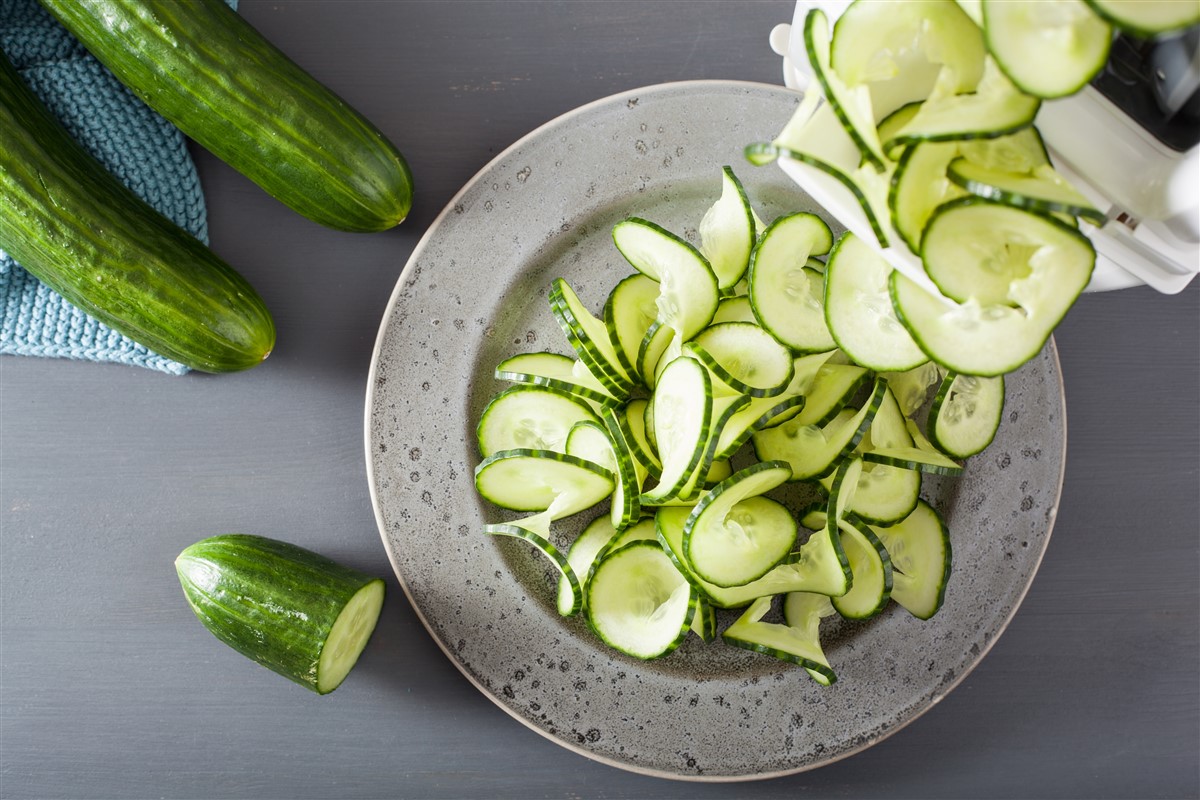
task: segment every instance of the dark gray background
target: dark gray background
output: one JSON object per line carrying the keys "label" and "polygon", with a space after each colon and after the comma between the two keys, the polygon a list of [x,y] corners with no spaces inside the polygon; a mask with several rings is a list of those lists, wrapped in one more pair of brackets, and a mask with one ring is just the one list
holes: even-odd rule
{"label": "dark gray background", "polygon": [[[1039,575],[1006,634],[959,688],[910,727],[853,758],[800,776],[729,786],[686,784],[638,776],[586,760],[522,727],[466,683],[422,628],[391,573],[371,511],[362,453],[363,400],[372,344],[391,289],[417,239],[457,189],[501,150],[531,129],[581,104],[625,89],[683,79],[724,78],[781,83],[780,62],[766,44],[771,27],[791,18],[791,2],[385,2],[242,0],[240,11],[283,49],[377,123],[407,153],[419,188],[412,216],[400,228],[378,236],[334,233],[298,217],[204,152],[195,153],[210,205],[212,246],[260,288],[279,325],[279,348],[263,366],[238,375],[172,377],[128,367],[0,357],[0,797],[29,797],[515,797],[1196,797],[1200,791],[1200,556],[1200,282],[1173,298],[1143,288],[1083,297],[1056,334],[1067,388],[1069,431],[1067,474],[1057,526]],[[246,661],[208,636],[186,607],[171,565],[177,552],[200,537],[238,530],[287,539],[388,578],[390,595],[376,633],[347,683],[322,699]]]}

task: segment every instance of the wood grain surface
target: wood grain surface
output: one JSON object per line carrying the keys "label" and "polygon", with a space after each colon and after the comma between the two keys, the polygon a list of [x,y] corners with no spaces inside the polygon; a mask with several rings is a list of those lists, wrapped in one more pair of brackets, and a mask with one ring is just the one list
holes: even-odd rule
{"label": "wood grain surface", "polygon": [[[980,666],[948,697],[909,727],[858,756],[803,775],[738,785],[696,785],[642,777],[583,759],[526,730],[470,686],[430,639],[396,583],[375,527],[363,465],[363,401],[372,345],[392,286],[419,237],[457,189],[509,143],[565,111],[619,91],[667,81],[717,77],[781,84],[781,64],[766,42],[773,25],[791,20],[791,2],[504,2],[352,2],[348,0],[241,0],[241,13],[301,64],[376,122],[409,157],[418,190],[413,215],[399,229],[380,235],[338,234],[299,218],[203,151],[195,153],[209,204],[212,246],[257,286],[276,316],[280,346],[264,365],[243,375],[173,377],[122,366],[0,357],[0,798],[793,798],[797,797],[976,798],[1195,798],[1200,789],[1200,282],[1173,298],[1142,288],[1083,297],[1057,332],[1068,405],[1068,465],[1058,522],[1039,575],[1012,624]],[[233,530],[283,538],[388,578],[389,597],[376,633],[354,672],[336,694],[318,698],[221,646],[198,624],[183,600],[171,563],[181,548],[204,536]]]}

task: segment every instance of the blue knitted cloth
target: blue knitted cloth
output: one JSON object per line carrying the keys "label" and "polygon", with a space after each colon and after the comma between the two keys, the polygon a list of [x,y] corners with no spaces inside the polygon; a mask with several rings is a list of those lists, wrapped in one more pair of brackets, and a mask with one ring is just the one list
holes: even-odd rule
{"label": "blue knitted cloth", "polygon": [[[140,197],[202,241],[207,243],[206,209],[198,176],[181,132],[142,103],[39,5],[37,0],[0,0],[0,47],[35,92],[81,144]],[[4,253],[0,242],[0,354],[69,358],[135,365],[174,374],[186,373],[188,367],[156,354],[92,318],[43,285]],[[237,0],[227,0],[235,9]]]}

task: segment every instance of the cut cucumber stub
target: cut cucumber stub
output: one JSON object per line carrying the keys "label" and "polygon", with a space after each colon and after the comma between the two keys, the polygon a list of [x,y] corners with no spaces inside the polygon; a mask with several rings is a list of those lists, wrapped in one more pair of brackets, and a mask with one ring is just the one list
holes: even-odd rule
{"label": "cut cucumber stub", "polygon": [[757,237],[755,216],[744,188],[730,167],[726,166],[722,170],[722,191],[720,197],[707,211],[701,219],[698,229],[701,253],[707,258],[721,291],[728,291],[741,280],[748,266],[751,251]]}
{"label": "cut cucumber stub", "polygon": [[613,405],[619,402],[604,388],[578,359],[555,353],[541,352],[520,354],[507,359],[496,366],[495,375],[496,379],[541,386],[564,392],[596,406]]}
{"label": "cut cucumber stub", "polygon": [[1098,14],[1114,25],[1137,36],[1150,37],[1188,27],[1200,23],[1200,4],[1192,0],[1086,0],[1087,4]]}
{"label": "cut cucumber stub", "polygon": [[779,341],[796,352],[824,352],[836,347],[824,320],[824,274],[808,266],[810,254],[826,254],[832,245],[832,235],[829,228],[821,219],[809,213],[799,213],[779,218],[766,230],[753,251],[749,273],[749,297],[756,320]]}
{"label": "cut cucumber stub", "polygon": [[636,541],[607,554],[597,565],[587,586],[586,612],[589,624],[603,641],[625,654],[642,659],[658,658],[676,648],[690,630],[698,600],[691,587],[656,541]]}
{"label": "cut cucumber stub", "polygon": [[732,322],[709,326],[683,347],[683,351],[701,361],[712,373],[714,378],[727,389],[754,397],[774,397],[783,392],[791,382],[794,372],[793,355],[769,333],[757,324],[744,322]]}
{"label": "cut cucumber stub", "polygon": [[227,534],[203,539],[184,549],[175,560],[175,568],[187,602],[203,625],[219,640],[255,662],[321,695],[337,689],[355,664],[375,628],[385,596],[385,582],[290,543],[246,534]]}
{"label": "cut cucumber stub", "polygon": [[836,676],[822,650],[819,638],[819,622],[824,608],[830,608],[826,598],[813,597],[812,610],[808,613],[794,612],[795,624],[762,622],[763,618],[771,608],[773,599],[767,596],[754,601],[741,617],[729,626],[722,634],[723,641],[731,645],[767,655],[802,666],[820,685],[829,685],[836,681]]}
{"label": "cut cucumber stub", "polygon": [[1108,58],[1112,35],[1111,27],[1082,0],[982,0],[983,28],[988,50],[1015,85],[1029,94],[1043,98],[1063,97],[1078,92],[1102,69]]}
{"label": "cut cucumber stub", "polygon": [[827,325],[839,347],[858,364],[876,371],[909,369],[929,359],[900,323],[888,292],[888,278],[893,268],[873,248],[851,233],[846,233],[836,243],[827,264],[825,291],[825,309]]}
{"label": "cut cucumber stub", "polygon": [[814,74],[821,86],[825,96],[843,127],[861,153],[863,160],[878,170],[884,169],[886,160],[875,129],[876,120],[871,104],[870,90],[864,85],[848,85],[833,69],[830,62],[831,54],[831,34],[826,14],[818,8],[813,8],[807,13],[803,32],[806,51]]}
{"label": "cut cucumber stub", "polygon": [[916,618],[927,619],[933,616],[943,603],[951,568],[951,546],[948,531],[940,515],[929,504],[922,500],[910,516],[896,525],[885,527],[872,527],[872,530],[883,544],[891,559],[893,568],[892,598]]}
{"label": "cut cucumber stub", "polygon": [[600,502],[610,496],[616,486],[614,476],[595,463],[561,453],[545,450],[518,449],[497,452],[483,461],[475,468],[475,485],[480,495],[500,507],[516,511],[540,512],[555,508],[555,518],[566,517]]}
{"label": "cut cucumber stub", "polygon": [[659,295],[656,301],[658,312],[657,318],[677,333],[682,340],[689,340],[709,324],[720,300],[717,278],[705,257],[689,243],[659,226],[641,218],[630,218],[617,223],[612,232],[614,243],[625,258],[638,271],[659,283]]}
{"label": "cut cucumber stub", "polygon": [[499,451],[521,448],[565,452],[568,433],[575,424],[582,420],[600,421],[585,402],[557,389],[534,385],[523,385],[510,388],[496,395],[485,408],[476,429],[477,441],[481,455],[486,458]]}
{"label": "cut cucumber stub", "polygon": [[949,163],[946,173],[950,181],[975,195],[1029,210],[1064,214],[1081,217],[1101,227],[1106,222],[1106,215],[1094,206],[1049,165],[1039,165],[1027,174],[1012,173],[984,167],[962,158],[957,158]]}
{"label": "cut cucumber stub", "polygon": [[1004,404],[1005,388],[1003,376],[985,378],[947,373],[931,407],[928,426],[931,443],[940,450],[955,458],[964,459],[983,451],[994,439],[1001,421]]}
{"label": "cut cucumber stub", "polygon": [[662,465],[661,479],[657,487],[643,495],[642,503],[652,504],[678,495],[702,462],[709,439],[713,401],[711,381],[708,370],[699,362],[689,358],[677,358],[665,368],[655,390],[653,402],[653,416],[654,440]]}
{"label": "cut cucumber stub", "polygon": [[975,93],[955,94],[953,75],[944,70],[931,94],[911,120],[883,145],[889,148],[896,144],[994,137],[1018,131],[1032,124],[1040,107],[1041,100],[1023,92],[1006,77],[990,57],[985,60],[984,74]]}
{"label": "cut cucumber stub", "polygon": [[986,48],[978,27],[954,4],[937,0],[870,0],[852,3],[839,17],[833,30],[831,61],[834,70],[848,85],[869,84],[871,91],[872,105],[877,115],[882,117],[911,102],[925,99],[931,92],[941,69],[946,66],[955,76],[954,92],[960,93],[973,91],[981,79]]}
{"label": "cut cucumber stub", "polygon": [[658,310],[656,303],[660,289],[658,282],[642,274],[635,274],[622,279],[614,288],[607,299],[603,312],[604,323],[614,347],[615,354],[624,372],[630,376],[637,376],[636,364],[641,343],[647,331],[657,318]]}
{"label": "cut cucumber stub", "polygon": [[742,585],[760,577],[784,558],[795,543],[797,532],[796,522],[785,506],[760,496],[786,482],[791,476],[790,469],[784,462],[768,462],[753,465],[729,477],[704,494],[685,523],[683,543],[684,555],[695,574],[708,582],[721,587]]}
{"label": "cut cucumber stub", "polygon": [[901,157],[893,174],[888,200],[893,228],[914,253],[919,253],[921,236],[928,220],[936,208],[948,201],[965,195],[966,191],[948,178],[947,169],[950,163],[959,156],[959,144],[955,142],[919,142],[908,147]]}

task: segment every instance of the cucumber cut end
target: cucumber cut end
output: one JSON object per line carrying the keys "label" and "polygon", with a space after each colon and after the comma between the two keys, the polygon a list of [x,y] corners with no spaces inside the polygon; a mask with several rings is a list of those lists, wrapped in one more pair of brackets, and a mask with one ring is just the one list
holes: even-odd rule
{"label": "cucumber cut end", "polygon": [[334,691],[344,680],[357,661],[375,629],[385,596],[385,585],[383,580],[377,579],[366,584],[352,596],[336,619],[324,644],[317,667],[316,691],[323,695]]}

